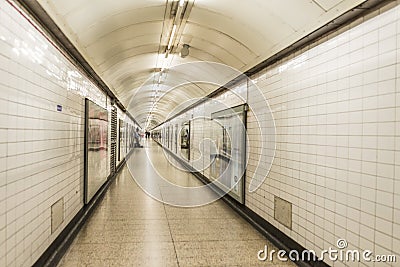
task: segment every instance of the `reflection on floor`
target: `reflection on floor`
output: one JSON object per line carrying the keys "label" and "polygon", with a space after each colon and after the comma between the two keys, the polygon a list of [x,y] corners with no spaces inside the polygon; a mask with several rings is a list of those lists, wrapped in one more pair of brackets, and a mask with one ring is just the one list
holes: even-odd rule
{"label": "reflection on floor", "polygon": [[[296,266],[290,262],[281,262],[277,260],[260,262],[257,258],[257,252],[267,245],[269,249],[276,249],[248,223],[233,211],[221,200],[205,206],[194,208],[179,208],[163,204],[151,198],[139,188],[133,179],[126,166],[111,186],[102,202],[80,232],[58,266],[191,266]],[[181,178],[180,183],[193,185],[198,184],[196,178],[184,172],[177,170],[162,157],[162,149],[153,142],[149,141],[145,146],[150,157],[154,157],[159,160],[158,169],[164,173],[170,173],[177,182]],[[136,149],[137,156],[146,157],[144,149]]]}

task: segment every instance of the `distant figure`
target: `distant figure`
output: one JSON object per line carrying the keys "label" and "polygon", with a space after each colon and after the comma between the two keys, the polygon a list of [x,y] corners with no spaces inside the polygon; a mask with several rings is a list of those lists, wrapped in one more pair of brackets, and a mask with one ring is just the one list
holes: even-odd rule
{"label": "distant figure", "polygon": [[135,142],[134,147],[142,147],[140,144],[140,137],[139,128],[137,127],[135,132],[134,133],[134,138]]}

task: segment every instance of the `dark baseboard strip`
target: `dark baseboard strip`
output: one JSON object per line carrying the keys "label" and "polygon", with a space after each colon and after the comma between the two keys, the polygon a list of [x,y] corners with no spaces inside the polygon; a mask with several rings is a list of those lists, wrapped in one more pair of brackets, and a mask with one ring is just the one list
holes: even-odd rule
{"label": "dark baseboard strip", "polygon": [[[256,229],[262,234],[273,244],[279,249],[284,250],[288,253],[292,250],[298,251],[300,255],[306,249],[298,243],[274,226],[252,210],[244,205],[239,203],[234,199],[228,195],[223,195],[225,196],[221,199],[227,204],[247,221]],[[192,172],[193,175],[205,184],[209,184],[210,180],[202,174],[198,172],[191,166],[186,162],[168,149],[163,146],[162,144],[155,140],[160,146],[172,156],[187,169]],[[329,267],[329,265],[324,262],[320,261],[296,261],[295,264],[301,267]],[[221,195],[221,190],[217,186],[211,185],[210,187],[219,195]]]}
{"label": "dark baseboard strip", "polygon": [[58,236],[41,256],[33,265],[33,267],[51,267],[56,266],[60,261],[79,232],[83,226],[93,213],[103,198],[108,188],[118,175],[122,169],[126,162],[129,157],[133,151],[133,148],[126,156],[118,165],[115,174],[109,176],[107,180],[103,185],[93,197],[89,203],[81,208],[80,210],[62,231]]}

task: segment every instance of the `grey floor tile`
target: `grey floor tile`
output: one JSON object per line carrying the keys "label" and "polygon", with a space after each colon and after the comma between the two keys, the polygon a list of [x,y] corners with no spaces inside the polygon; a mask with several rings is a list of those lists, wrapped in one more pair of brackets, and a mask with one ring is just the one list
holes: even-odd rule
{"label": "grey floor tile", "polygon": [[[103,200],[86,223],[59,264],[63,267],[78,266],[191,266],[277,266],[281,267],[296,266],[290,262],[259,262],[256,253],[267,245],[272,249],[277,249],[241,217],[233,211],[222,201],[217,201],[197,208],[183,208],[166,205],[152,198],[142,191],[133,179],[126,165],[116,180],[110,187]],[[149,157],[157,162],[156,170],[170,181],[183,186],[198,186],[202,184],[188,173],[178,170],[167,162],[166,157],[160,148],[153,143],[149,143],[147,153],[143,149],[135,152],[144,157]],[[163,187],[159,190],[167,197],[174,193]],[[144,169],[143,172],[135,175],[147,175]]]}

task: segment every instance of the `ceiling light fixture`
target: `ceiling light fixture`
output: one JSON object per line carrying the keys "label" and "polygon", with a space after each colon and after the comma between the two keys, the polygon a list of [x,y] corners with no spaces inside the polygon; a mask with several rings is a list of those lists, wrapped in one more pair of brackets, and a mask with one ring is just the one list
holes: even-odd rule
{"label": "ceiling light fixture", "polygon": [[183,6],[185,2],[185,0],[180,0],[179,2],[179,6],[182,7],[183,7]]}
{"label": "ceiling light fixture", "polygon": [[189,50],[190,46],[187,44],[183,44],[183,46],[181,50],[180,55],[183,59],[184,58],[189,55]]}
{"label": "ceiling light fixture", "polygon": [[168,50],[171,50],[171,47],[173,40],[176,30],[177,25],[175,24],[174,23],[172,31],[168,44]]}

